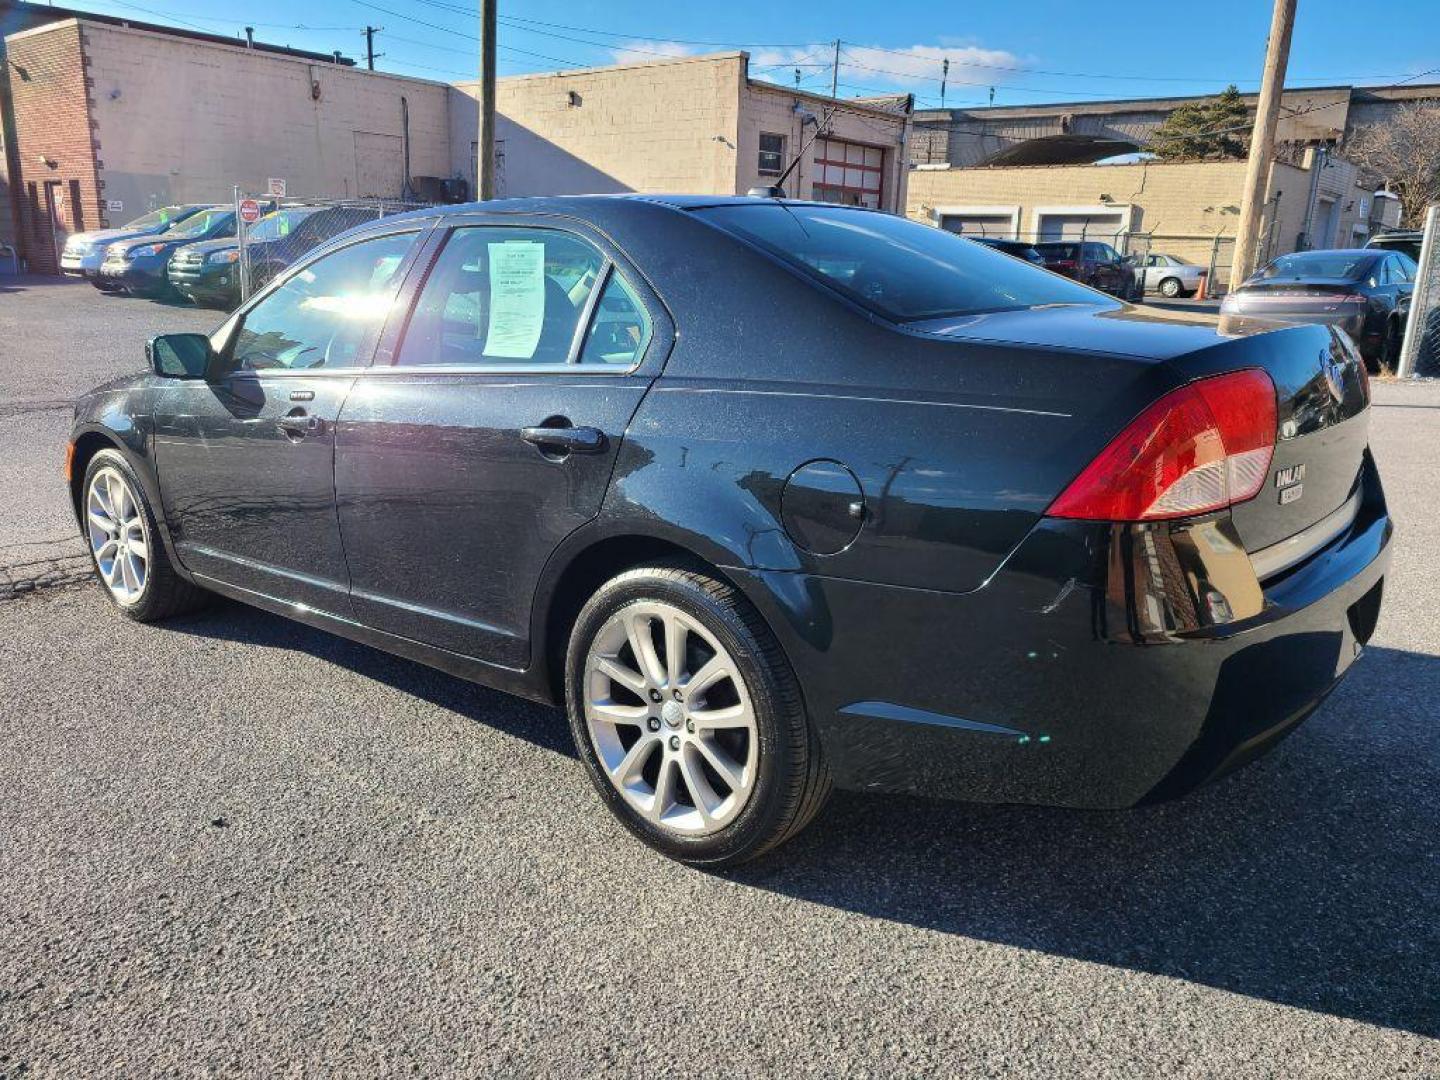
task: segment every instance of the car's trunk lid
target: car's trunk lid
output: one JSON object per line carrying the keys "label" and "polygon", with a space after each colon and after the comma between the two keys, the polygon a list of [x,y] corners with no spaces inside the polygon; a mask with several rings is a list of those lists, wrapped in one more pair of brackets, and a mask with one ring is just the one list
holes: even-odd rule
{"label": "car's trunk lid", "polygon": [[1297,326],[1220,344],[1195,354],[1172,359],[1171,364],[1188,376],[1199,377],[1252,367],[1264,368],[1274,382],[1277,396],[1277,427],[1275,451],[1265,485],[1256,497],[1231,508],[1233,522],[1247,550],[1253,553],[1271,547],[1335,515],[1355,492],[1368,445],[1369,392],[1361,358],[1343,335],[1320,326]]}

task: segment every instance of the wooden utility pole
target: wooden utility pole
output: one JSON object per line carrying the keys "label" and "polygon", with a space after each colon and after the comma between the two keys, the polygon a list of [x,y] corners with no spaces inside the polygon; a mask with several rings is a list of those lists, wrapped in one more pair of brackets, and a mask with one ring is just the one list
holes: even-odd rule
{"label": "wooden utility pole", "polygon": [[374,63],[376,56],[374,49],[374,35],[379,28],[367,25],[364,32],[366,40],[367,66],[368,70],[374,70]]}
{"label": "wooden utility pole", "polygon": [[1275,0],[1261,85],[1249,149],[1236,242],[1232,259],[1230,287],[1237,287],[1255,268],[1269,176],[1273,158],[1275,134],[1289,53],[1297,0]]}
{"label": "wooden utility pole", "polygon": [[480,0],[480,89],[478,154],[477,173],[480,201],[495,198],[495,125],[497,0]]}
{"label": "wooden utility pole", "polygon": [[838,86],[838,76],[840,61],[841,41],[837,38],[834,43],[834,58],[832,66],[832,82],[831,93],[832,99],[837,98]]}

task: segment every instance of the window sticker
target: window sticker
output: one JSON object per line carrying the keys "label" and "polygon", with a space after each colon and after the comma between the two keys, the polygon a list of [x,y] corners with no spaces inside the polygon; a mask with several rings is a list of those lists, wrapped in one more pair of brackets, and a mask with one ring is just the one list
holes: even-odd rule
{"label": "window sticker", "polygon": [[544,244],[532,241],[509,241],[488,244],[490,288],[490,307],[484,357],[530,359],[538,346],[543,328],[545,295]]}

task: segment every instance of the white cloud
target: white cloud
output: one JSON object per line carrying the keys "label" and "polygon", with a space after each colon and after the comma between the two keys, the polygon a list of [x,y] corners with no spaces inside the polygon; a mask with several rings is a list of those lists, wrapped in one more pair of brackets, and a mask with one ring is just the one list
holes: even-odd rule
{"label": "white cloud", "polygon": [[[966,44],[918,44],[894,48],[884,48],[846,43],[842,45],[839,83],[851,95],[861,88],[892,92],[911,91],[924,98],[938,98],[944,60],[950,60],[948,101],[956,102],[965,97],[980,98],[981,88],[1003,80],[1015,82],[1019,73],[1005,70],[1021,66],[1021,59],[1009,51]],[[831,45],[749,45],[753,75],[788,85],[795,67],[800,67],[802,87],[828,90],[833,53]],[[610,49],[616,63],[635,63],[661,57],[681,57],[716,51],[676,42],[636,41]]]}
{"label": "white cloud", "polygon": [[700,51],[686,44],[675,42],[636,41],[611,48],[611,53],[616,63],[638,63],[662,57],[669,58],[678,58],[696,54]]}

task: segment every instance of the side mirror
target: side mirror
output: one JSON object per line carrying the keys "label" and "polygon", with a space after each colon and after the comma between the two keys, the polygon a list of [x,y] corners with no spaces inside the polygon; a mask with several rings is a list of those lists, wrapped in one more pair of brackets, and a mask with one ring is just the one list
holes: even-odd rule
{"label": "side mirror", "polygon": [[146,356],[152,371],[157,375],[164,378],[196,380],[204,379],[214,355],[208,337],[202,334],[182,333],[155,336],[146,343]]}

